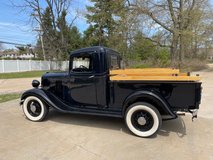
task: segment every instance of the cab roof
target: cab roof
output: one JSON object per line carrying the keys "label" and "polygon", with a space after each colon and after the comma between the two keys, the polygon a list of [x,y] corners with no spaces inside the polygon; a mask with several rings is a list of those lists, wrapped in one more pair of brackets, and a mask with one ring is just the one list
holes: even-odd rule
{"label": "cab roof", "polygon": [[89,47],[76,50],[72,52],[71,52],[70,56],[74,56],[73,55],[85,52],[96,52],[103,53],[107,53],[107,51],[109,51],[115,53],[119,55],[120,54],[112,49],[102,46],[92,46],[94,47]]}

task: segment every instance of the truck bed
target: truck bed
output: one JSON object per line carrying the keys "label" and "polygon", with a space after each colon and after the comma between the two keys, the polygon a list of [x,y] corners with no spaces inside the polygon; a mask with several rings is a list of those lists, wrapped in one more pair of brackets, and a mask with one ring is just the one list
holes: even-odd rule
{"label": "truck bed", "polygon": [[112,102],[111,103],[113,107],[120,106],[122,106],[123,103],[127,97],[136,92],[145,91],[150,91],[157,94],[162,96],[171,107],[170,109],[173,111],[181,111],[191,109],[198,109],[199,107],[201,96],[201,82],[189,81],[157,81],[155,78],[155,81],[141,81],[143,80],[137,81],[128,81],[122,80],[110,81],[110,85],[112,98]]}
{"label": "truck bed", "polygon": [[110,73],[110,80],[113,81],[199,81],[202,79],[198,76],[192,76],[189,74],[185,73],[181,73],[179,69],[160,68],[151,68],[147,69],[131,69],[115,70],[111,70]]}

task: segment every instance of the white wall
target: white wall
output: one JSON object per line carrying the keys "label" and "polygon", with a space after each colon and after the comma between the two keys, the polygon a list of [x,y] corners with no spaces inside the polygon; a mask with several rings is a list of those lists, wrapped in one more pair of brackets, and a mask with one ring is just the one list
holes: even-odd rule
{"label": "white wall", "polygon": [[45,70],[68,70],[69,64],[69,62],[67,61],[60,62],[50,61],[44,61],[26,60],[0,60],[0,73],[18,72],[28,71]]}

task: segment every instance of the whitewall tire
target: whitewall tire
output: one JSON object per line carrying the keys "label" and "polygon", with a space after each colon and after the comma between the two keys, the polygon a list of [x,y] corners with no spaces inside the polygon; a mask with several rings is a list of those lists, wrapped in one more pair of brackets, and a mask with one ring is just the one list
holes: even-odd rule
{"label": "whitewall tire", "polygon": [[126,124],[130,131],[134,134],[141,137],[149,137],[153,135],[158,131],[162,124],[162,119],[160,114],[158,110],[152,105],[148,103],[143,102],[140,102],[132,104],[126,111],[125,118]]}
{"label": "whitewall tire", "polygon": [[41,121],[45,118],[48,113],[48,109],[46,105],[38,98],[34,96],[31,96],[27,97],[24,101],[24,102],[22,106],[23,111],[25,115],[29,120],[37,122],[37,121]]}

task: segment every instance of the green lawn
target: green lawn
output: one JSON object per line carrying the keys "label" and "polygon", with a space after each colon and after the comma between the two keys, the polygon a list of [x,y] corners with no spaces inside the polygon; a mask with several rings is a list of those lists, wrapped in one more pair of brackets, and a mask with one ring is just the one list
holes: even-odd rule
{"label": "green lawn", "polygon": [[13,93],[11,94],[6,94],[0,95],[0,103],[1,103],[15,99],[18,99],[20,97],[20,93]]}
{"label": "green lawn", "polygon": [[29,71],[27,72],[22,72],[8,73],[0,73],[0,79],[4,79],[19,78],[23,78],[38,77],[42,77],[40,76],[46,72],[48,71]]}

